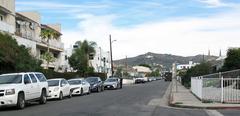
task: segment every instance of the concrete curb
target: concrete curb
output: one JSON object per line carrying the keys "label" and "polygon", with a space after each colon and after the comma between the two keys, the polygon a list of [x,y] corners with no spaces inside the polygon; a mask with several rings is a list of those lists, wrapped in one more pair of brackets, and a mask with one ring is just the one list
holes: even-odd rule
{"label": "concrete curb", "polygon": [[221,109],[235,109],[240,110],[240,105],[239,107],[235,106],[204,106],[206,107],[200,106],[190,106],[186,105],[176,104],[170,103],[169,106],[172,107],[184,108],[195,109],[218,109],[216,110]]}

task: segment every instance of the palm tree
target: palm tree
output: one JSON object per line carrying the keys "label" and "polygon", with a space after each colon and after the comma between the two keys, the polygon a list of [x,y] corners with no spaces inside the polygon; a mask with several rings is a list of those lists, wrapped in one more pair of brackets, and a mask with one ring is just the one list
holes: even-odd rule
{"label": "palm tree", "polygon": [[77,70],[83,72],[81,73],[85,74],[85,72],[91,72],[92,70],[91,66],[89,66],[89,60],[90,58],[88,57],[92,56],[93,57],[95,55],[96,51],[95,52],[96,43],[91,41],[89,42],[86,40],[82,41],[84,42],[80,41],[77,41],[75,44],[79,47],[76,49],[75,50],[74,54],[70,57],[69,62],[71,66],[72,67],[73,67]]}
{"label": "palm tree", "polygon": [[95,50],[96,44],[97,46],[96,42],[84,40],[83,42],[79,41],[75,42],[76,45],[78,45],[80,49],[81,49],[85,52],[87,56],[92,55],[94,56],[96,52]]}
{"label": "palm tree", "polygon": [[46,60],[47,64],[48,65],[44,68],[48,69],[49,63],[54,61],[55,59],[53,55],[50,51],[50,46],[49,41],[52,39],[58,39],[59,35],[59,34],[54,31],[50,29],[44,28],[46,29],[42,29],[41,32],[40,37],[45,40],[46,40],[47,44],[47,52],[43,54],[42,58],[45,60]]}

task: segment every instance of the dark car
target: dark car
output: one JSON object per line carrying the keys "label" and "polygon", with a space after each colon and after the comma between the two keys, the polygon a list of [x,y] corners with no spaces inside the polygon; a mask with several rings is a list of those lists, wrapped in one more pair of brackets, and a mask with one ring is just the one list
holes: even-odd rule
{"label": "dark car", "polygon": [[90,88],[92,92],[100,92],[104,90],[103,82],[100,77],[89,77],[85,79],[89,84],[90,82]]}
{"label": "dark car", "polygon": [[170,72],[166,72],[164,75],[164,80],[167,81],[172,81],[172,73]]}

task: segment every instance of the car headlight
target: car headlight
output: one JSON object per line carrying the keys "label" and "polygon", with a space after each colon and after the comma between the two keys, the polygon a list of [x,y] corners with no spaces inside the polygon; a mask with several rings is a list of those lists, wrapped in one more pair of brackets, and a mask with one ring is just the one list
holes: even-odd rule
{"label": "car headlight", "polygon": [[57,87],[55,88],[54,89],[55,92],[59,90],[59,87]]}
{"label": "car headlight", "polygon": [[7,89],[5,93],[5,95],[11,95],[15,94],[15,89]]}
{"label": "car headlight", "polygon": [[93,87],[99,86],[98,85],[98,84],[94,84]]}

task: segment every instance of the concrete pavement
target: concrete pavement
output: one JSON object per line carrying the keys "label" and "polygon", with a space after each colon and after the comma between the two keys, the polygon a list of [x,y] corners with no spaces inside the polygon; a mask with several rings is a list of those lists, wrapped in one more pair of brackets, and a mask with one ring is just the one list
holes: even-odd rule
{"label": "concrete pavement", "polygon": [[240,104],[231,104],[213,103],[203,103],[193,95],[189,89],[187,89],[178,82],[176,83],[174,79],[172,82],[172,88],[170,96],[170,102],[169,100],[170,106],[185,108],[194,108],[211,109],[228,109],[226,108],[235,109],[240,109]]}

